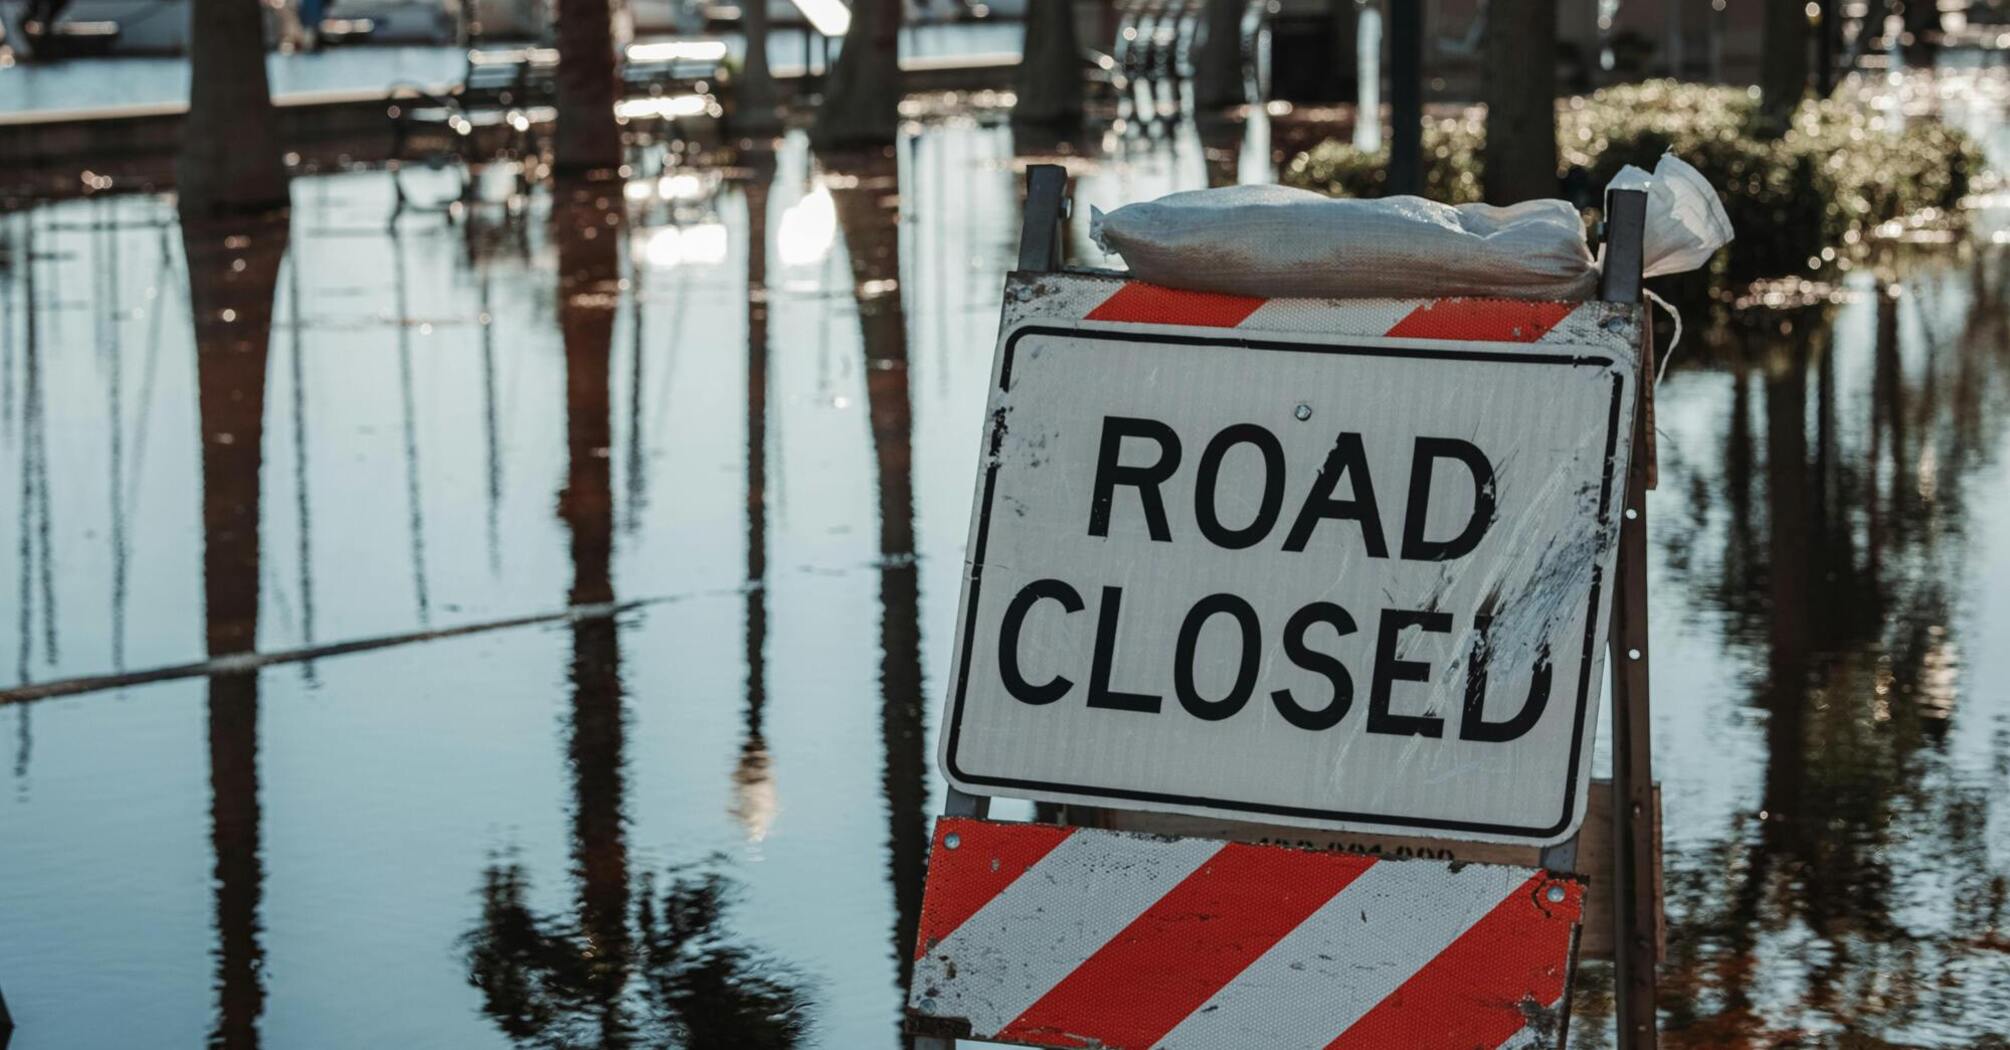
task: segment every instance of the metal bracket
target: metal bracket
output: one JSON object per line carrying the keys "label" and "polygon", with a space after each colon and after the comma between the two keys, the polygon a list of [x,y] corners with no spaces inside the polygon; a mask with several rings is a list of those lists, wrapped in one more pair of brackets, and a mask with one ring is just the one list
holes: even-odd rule
{"label": "metal bracket", "polygon": [[[1652,325],[1642,324],[1642,374],[1637,382],[1632,453],[1625,484],[1610,635],[1613,761],[1613,904],[1618,1044],[1623,1050],[1653,1050],[1658,1044],[1656,1008],[1658,900],[1654,850],[1647,582],[1647,473],[1649,469],[1649,382],[1646,368],[1651,356]],[[1634,304],[1641,301],[1646,192],[1620,189],[1607,194],[1601,299]]]}
{"label": "metal bracket", "polygon": [[1641,301],[1644,233],[1647,193],[1639,190],[1613,190],[1606,197],[1605,240],[1599,296],[1602,300],[1620,303],[1637,303]]}
{"label": "metal bracket", "polygon": [[1059,165],[1039,164],[1028,167],[1027,192],[1017,269],[1029,272],[1048,272],[1060,269],[1062,265],[1061,223],[1066,213],[1066,169]]}

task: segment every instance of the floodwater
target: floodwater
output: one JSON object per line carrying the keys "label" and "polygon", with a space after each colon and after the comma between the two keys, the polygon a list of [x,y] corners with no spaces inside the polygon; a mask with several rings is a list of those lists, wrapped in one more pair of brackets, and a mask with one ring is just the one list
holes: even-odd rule
{"label": "floodwater", "polygon": [[[0,219],[0,989],[21,1025],[12,1047],[487,1046],[894,1047],[930,817],[942,801],[932,757],[1002,278],[1015,253],[1020,155],[997,113],[922,116],[891,161],[820,163],[795,138],[598,203],[548,195],[390,223],[391,177],[368,171],[300,179],[290,225],[219,235],[175,226],[171,204],[134,196],[72,201]],[[1660,482],[1651,500],[1655,770],[1664,787],[1669,933],[1661,1008],[1670,1046],[1983,1046],[2010,1030],[2010,615],[2010,215],[1994,201],[1961,239],[1845,275],[1831,303],[1744,311],[1732,327],[1694,317],[1658,400]],[[1266,171],[1261,121],[1238,140],[1113,135],[1076,164],[1075,258],[1088,262],[1087,209]],[[1587,965],[1576,1002],[1576,1046],[1609,1045],[1609,973]],[[2004,157],[2001,110],[1980,124]]]}

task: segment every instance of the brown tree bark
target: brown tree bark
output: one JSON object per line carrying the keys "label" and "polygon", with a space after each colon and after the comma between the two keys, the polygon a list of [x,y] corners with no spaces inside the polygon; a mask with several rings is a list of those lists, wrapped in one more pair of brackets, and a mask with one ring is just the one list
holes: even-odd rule
{"label": "brown tree bark", "polygon": [[858,0],[852,6],[852,20],[831,73],[809,137],[814,148],[821,150],[845,150],[888,146],[895,142],[898,129],[898,106],[902,93],[897,48],[897,34],[901,18],[901,0]]}
{"label": "brown tree bark", "polygon": [[622,145],[613,110],[617,97],[617,79],[609,0],[558,0],[557,41],[559,64],[556,80],[556,123],[554,147],[554,169],[559,174],[580,175],[610,172],[622,164]]}
{"label": "brown tree bark", "polygon": [[1761,100],[1758,131],[1775,137],[1784,133],[1807,90],[1809,73],[1808,49],[1809,29],[1804,0],[1764,0],[1760,78]]}
{"label": "brown tree bark", "polygon": [[1084,74],[1074,21],[1073,0],[1029,0],[1022,60],[1015,72],[1015,104],[1011,119],[1015,125],[1065,129],[1079,126],[1083,117]]}
{"label": "brown tree bark", "polygon": [[1196,61],[1194,92],[1196,110],[1217,111],[1244,104],[1247,100],[1243,63],[1241,22],[1246,5],[1244,0],[1208,0],[1205,14],[1206,34]]}
{"label": "brown tree bark", "polygon": [[1557,59],[1557,0],[1491,0],[1484,47],[1483,100],[1487,107],[1483,179],[1484,197],[1489,204],[1503,205],[1558,195],[1555,90]]}
{"label": "brown tree bark", "polygon": [[285,208],[289,202],[286,169],[270,100],[261,7],[257,0],[193,0],[190,16],[190,102],[176,168],[179,211],[186,218],[253,213]]}

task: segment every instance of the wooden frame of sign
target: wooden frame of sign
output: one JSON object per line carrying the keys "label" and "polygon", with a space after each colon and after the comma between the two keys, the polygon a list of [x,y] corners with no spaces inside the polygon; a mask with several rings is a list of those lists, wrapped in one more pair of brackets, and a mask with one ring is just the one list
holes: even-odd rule
{"label": "wooden frame of sign", "polygon": [[[1610,627],[1613,765],[1611,781],[1593,781],[1584,822],[1576,836],[1547,848],[1403,836],[1373,836],[1169,814],[1073,806],[1039,806],[1043,819],[1079,826],[1481,862],[1525,864],[1589,877],[1581,956],[1613,959],[1620,1050],[1653,1050],[1658,1044],[1656,966],[1665,951],[1658,786],[1653,783],[1649,712],[1646,499],[1654,474],[1651,386],[1654,373],[1651,326],[1643,322],[1641,371],[1618,552],[1618,580]],[[1063,226],[1069,207],[1065,169],[1057,165],[1030,166],[1017,270],[1052,273],[1062,268]],[[1598,298],[1610,302],[1640,304],[1646,193],[1614,190],[1606,200],[1604,263]],[[948,786],[944,816],[986,817],[991,799]],[[915,1050],[953,1050],[956,1040],[939,1036],[916,1036]]]}

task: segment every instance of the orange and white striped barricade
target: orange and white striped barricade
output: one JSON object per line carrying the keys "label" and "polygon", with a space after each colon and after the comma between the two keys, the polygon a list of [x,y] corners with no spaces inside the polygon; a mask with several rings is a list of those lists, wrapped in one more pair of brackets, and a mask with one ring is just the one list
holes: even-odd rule
{"label": "orange and white striped barricade", "polygon": [[1508,866],[1405,860],[1198,839],[1177,839],[1050,825],[945,818],[935,832],[908,1012],[916,1031],[1024,1046],[1118,1050],[1214,1050],[1255,1047],[1330,1050],[1517,1048],[1553,1045],[1566,1013],[1564,1001],[1582,904],[1582,884],[1574,878]]}

